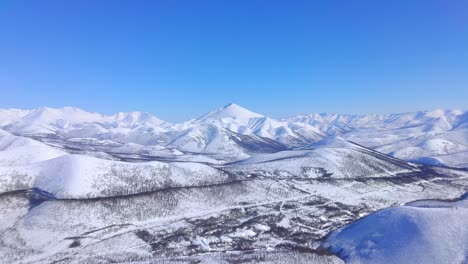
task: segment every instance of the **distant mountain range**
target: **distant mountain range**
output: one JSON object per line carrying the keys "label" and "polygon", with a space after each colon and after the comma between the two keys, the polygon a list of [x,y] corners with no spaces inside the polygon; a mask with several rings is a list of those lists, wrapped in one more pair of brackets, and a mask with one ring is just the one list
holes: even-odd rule
{"label": "distant mountain range", "polygon": [[0,109],[0,129],[16,135],[31,136],[44,140],[53,137],[68,141],[93,142],[93,144],[112,144],[126,151],[135,151],[151,153],[156,148],[160,157],[170,158],[174,155],[205,154],[214,162],[233,161],[244,159],[258,153],[273,153],[281,150],[299,148],[324,139],[338,136],[348,140],[404,160],[433,165],[442,165],[458,167],[468,167],[468,111],[454,110],[439,110],[392,114],[379,114],[359,115],[326,113],[302,115],[278,120],[251,111],[235,104],[229,104],[221,108],[210,112],[198,118],[180,123],[170,123],[144,112],[118,113],[110,116],[85,111],[78,108],[68,107],[57,109],[42,107],[31,110],[9,109]]}

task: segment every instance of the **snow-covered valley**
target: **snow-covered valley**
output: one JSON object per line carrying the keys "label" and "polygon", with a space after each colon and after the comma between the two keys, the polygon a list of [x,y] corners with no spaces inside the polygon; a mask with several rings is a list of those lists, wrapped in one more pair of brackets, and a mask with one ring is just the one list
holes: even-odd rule
{"label": "snow-covered valley", "polygon": [[[455,257],[449,260],[466,262],[468,229],[462,222],[466,217],[465,199],[449,206],[423,200],[448,200],[461,198],[468,190],[468,112],[438,110],[404,114],[368,115],[314,114],[278,120],[261,115],[234,104],[230,104],[198,118],[180,123],[171,123],[142,112],[120,113],[109,116],[69,107],[60,109],[42,108],[31,110],[0,109],[0,254],[7,263],[271,263],[405,263],[394,256],[406,256],[410,262],[436,263],[448,253]],[[391,230],[409,220],[420,234],[425,232],[442,233],[441,236],[415,236],[412,241],[431,250],[440,249],[441,256],[416,255],[410,257],[413,248],[384,247],[390,243],[401,243],[402,236],[392,235]],[[442,216],[454,223],[448,231],[439,223]],[[439,243],[456,233],[458,237],[445,248]],[[367,227],[379,222],[378,230]],[[393,216],[386,221],[387,213]]]}

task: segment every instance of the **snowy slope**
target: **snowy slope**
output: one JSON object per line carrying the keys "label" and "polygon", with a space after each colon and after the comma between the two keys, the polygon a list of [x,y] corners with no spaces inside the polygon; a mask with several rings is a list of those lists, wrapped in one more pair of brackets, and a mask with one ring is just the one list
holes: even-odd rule
{"label": "snowy slope", "polygon": [[326,241],[325,247],[336,253],[348,263],[438,263],[465,263],[468,259],[468,227],[465,222],[468,217],[468,198],[457,202],[447,203],[430,201],[413,203],[406,206],[391,208],[372,214],[332,233]]}
{"label": "snowy slope", "polygon": [[392,177],[402,173],[407,173],[420,171],[417,167],[407,162],[390,157],[377,152],[352,143],[338,137],[333,139],[326,139],[322,141],[297,150],[284,151],[271,154],[263,154],[252,157],[243,161],[237,162],[223,169],[251,176],[257,176],[287,178],[367,178]]}
{"label": "snowy slope", "polygon": [[37,141],[26,137],[15,136],[1,130],[0,131],[0,166],[26,165],[50,159],[58,157],[67,154],[64,152]]}
{"label": "snowy slope", "polygon": [[10,124],[13,122],[17,121],[30,113],[30,110],[14,109],[0,109],[0,126],[5,126]]}
{"label": "snowy slope", "polygon": [[214,124],[209,123],[191,127],[177,135],[168,145],[169,147],[188,152],[201,153],[216,155],[230,160],[234,159],[235,160],[247,158],[250,154],[257,153],[270,153],[286,149],[286,146],[282,144],[272,140],[254,135],[242,135]]}
{"label": "snowy slope", "polygon": [[107,197],[141,193],[169,188],[195,186],[225,182],[231,180],[227,174],[209,166],[197,163],[164,163],[160,162],[132,163],[107,160],[81,155],[65,155],[52,159],[26,166],[0,167],[0,192],[16,191],[17,181],[21,181],[21,186],[40,189],[55,198],[69,199],[103,197]]}

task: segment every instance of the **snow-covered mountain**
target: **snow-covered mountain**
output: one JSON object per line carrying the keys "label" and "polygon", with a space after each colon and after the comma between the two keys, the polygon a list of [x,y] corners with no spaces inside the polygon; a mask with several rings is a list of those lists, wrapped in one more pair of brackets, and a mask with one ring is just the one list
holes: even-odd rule
{"label": "snow-covered mountain", "polygon": [[270,118],[246,109],[238,105],[231,103],[221,108],[211,112],[196,119],[184,123],[179,127],[195,127],[207,124],[211,124],[220,127],[225,128],[236,133],[246,135],[253,135],[274,140],[289,146],[298,146],[324,138],[326,135],[315,128],[307,125],[299,126],[293,126],[294,122],[284,122]]}
{"label": "snow-covered mountain", "polygon": [[167,158],[171,153],[188,154],[197,153],[213,157],[217,160],[231,161],[244,159],[258,153],[271,153],[286,149],[301,148],[331,136],[337,136],[404,160],[435,165],[444,165],[458,167],[468,167],[468,112],[459,110],[440,110],[395,114],[374,114],[366,115],[332,114],[327,113],[303,115],[279,120],[256,113],[235,104],[229,104],[195,119],[180,123],[173,124],[161,120],[147,113],[141,112],[118,113],[113,115],[104,115],[70,107],[55,109],[44,107],[31,110],[7,109],[0,109],[0,128],[12,134],[32,137],[43,141],[53,137],[68,141],[75,141],[87,142],[91,139],[101,142],[110,141],[117,145],[132,143],[153,148],[169,149],[161,154]]}
{"label": "snow-covered mountain", "polygon": [[13,122],[15,122],[19,120],[31,112],[31,110],[13,109],[0,109],[0,126],[5,126]]}
{"label": "snow-covered mountain", "polygon": [[466,122],[466,111],[458,110],[447,110],[438,109],[431,111],[425,111],[391,114],[377,114],[361,115],[324,113],[318,114],[301,115],[285,119],[283,121],[292,121],[310,124],[320,128],[320,130],[329,134],[340,133],[357,129],[397,129],[415,127],[419,127],[419,129],[429,131],[444,131],[452,129],[460,125],[460,123]]}
{"label": "snow-covered mountain", "polygon": [[0,118],[2,126],[8,131],[15,134],[31,135],[38,134],[62,134],[71,133],[75,131],[80,131],[84,133],[94,130],[95,134],[102,134],[109,131],[121,129],[127,133],[126,129],[146,131],[151,131],[154,129],[160,129],[167,123],[147,113],[140,112],[118,113],[111,116],[107,116],[97,113],[91,113],[75,107],[67,107],[56,109],[45,107],[41,107],[33,110],[19,110],[15,109],[11,110],[5,109],[0,111]]}
{"label": "snow-covered mountain", "polygon": [[468,118],[468,111],[454,110],[439,110],[397,114],[375,115],[320,114],[314,114],[286,119],[284,121],[307,123],[330,135],[339,135],[346,139],[401,159],[435,165],[445,165],[459,167],[468,167]]}

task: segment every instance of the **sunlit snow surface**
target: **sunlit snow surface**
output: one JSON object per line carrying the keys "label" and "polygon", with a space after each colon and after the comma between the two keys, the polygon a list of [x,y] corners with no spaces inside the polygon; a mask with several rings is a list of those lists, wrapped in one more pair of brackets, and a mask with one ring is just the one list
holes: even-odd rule
{"label": "sunlit snow surface", "polygon": [[350,263],[432,263],[436,264],[445,263],[468,263],[468,195],[463,200],[454,202],[423,201],[411,203],[405,206],[390,208],[371,214],[332,233],[327,239],[324,246]]}

